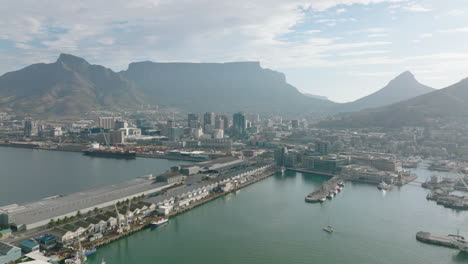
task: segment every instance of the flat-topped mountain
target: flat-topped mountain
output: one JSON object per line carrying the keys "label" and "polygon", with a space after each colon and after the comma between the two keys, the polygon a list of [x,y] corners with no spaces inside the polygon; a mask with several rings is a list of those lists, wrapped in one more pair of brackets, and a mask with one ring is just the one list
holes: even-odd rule
{"label": "flat-topped mountain", "polygon": [[261,68],[259,62],[208,63],[168,63],[138,62],[129,64],[129,69],[120,73],[128,79],[132,81],[145,96],[153,103],[177,107],[192,111],[218,111],[227,112],[242,111],[282,113],[322,112],[331,107],[333,103],[305,96],[294,87],[287,83],[284,74],[267,69]]}

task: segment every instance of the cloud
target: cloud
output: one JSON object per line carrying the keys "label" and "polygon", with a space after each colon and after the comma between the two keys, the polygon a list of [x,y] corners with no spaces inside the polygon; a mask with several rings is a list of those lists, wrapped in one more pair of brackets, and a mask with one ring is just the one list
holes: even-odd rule
{"label": "cloud", "polygon": [[462,27],[460,28],[455,28],[443,30],[441,30],[438,32],[445,33],[463,33],[468,32],[468,27]]}
{"label": "cloud", "polygon": [[346,8],[340,8],[336,10],[337,15],[338,14],[345,13],[347,11]]}
{"label": "cloud", "polygon": [[419,34],[418,38],[419,37],[421,39],[429,38],[433,37],[433,34],[431,33],[422,33],[424,34]]}
{"label": "cloud", "polygon": [[390,50],[363,50],[365,51],[360,51],[348,52],[340,54],[340,56],[359,56],[366,55],[383,54],[390,53]]}
{"label": "cloud", "polygon": [[369,34],[368,37],[371,38],[375,38],[384,37],[388,36],[388,34],[384,34],[380,33],[381,34]]}
{"label": "cloud", "polygon": [[418,4],[412,3],[409,4],[404,6],[403,5],[402,9],[407,11],[414,12],[427,12],[432,11],[432,9],[424,7],[424,6]]}

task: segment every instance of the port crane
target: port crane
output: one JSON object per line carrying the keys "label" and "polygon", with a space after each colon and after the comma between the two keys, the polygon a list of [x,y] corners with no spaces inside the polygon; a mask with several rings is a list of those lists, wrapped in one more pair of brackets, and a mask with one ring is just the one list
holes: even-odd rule
{"label": "port crane", "polygon": [[114,204],[115,209],[116,213],[117,221],[117,227],[118,225],[117,233],[122,233],[123,231],[121,227],[120,216],[117,206],[117,204]]}
{"label": "port crane", "polygon": [[129,199],[128,204],[127,211],[126,209],[125,216],[125,228],[127,231],[130,230],[129,216],[128,216],[130,212],[131,203],[131,199]]}
{"label": "port crane", "polygon": [[465,191],[468,191],[468,185],[464,180],[464,175],[458,170],[455,171],[460,181],[461,181],[465,188]]}

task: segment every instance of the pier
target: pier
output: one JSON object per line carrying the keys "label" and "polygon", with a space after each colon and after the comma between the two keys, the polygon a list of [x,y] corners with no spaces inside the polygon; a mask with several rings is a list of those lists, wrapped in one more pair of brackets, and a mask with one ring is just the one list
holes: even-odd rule
{"label": "pier", "polygon": [[429,244],[441,246],[458,249],[458,246],[456,244],[457,240],[459,242],[464,242],[464,238],[460,236],[456,235],[442,235],[432,234],[428,232],[425,232],[421,231],[416,233],[416,239],[421,242]]}
{"label": "pier", "polygon": [[311,193],[305,197],[305,201],[310,203],[314,203],[319,202],[325,198],[331,192],[335,191],[339,183],[343,181],[340,177],[336,176],[334,176],[329,180],[325,182],[316,190],[315,190]]}

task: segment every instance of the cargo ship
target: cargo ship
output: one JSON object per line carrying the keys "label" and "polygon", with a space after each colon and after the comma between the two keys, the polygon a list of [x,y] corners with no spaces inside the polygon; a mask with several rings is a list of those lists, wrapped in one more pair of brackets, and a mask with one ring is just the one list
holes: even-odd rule
{"label": "cargo ship", "polygon": [[99,157],[119,158],[128,159],[132,159],[136,158],[136,152],[134,151],[125,150],[121,149],[88,149],[82,152],[85,155]]}

